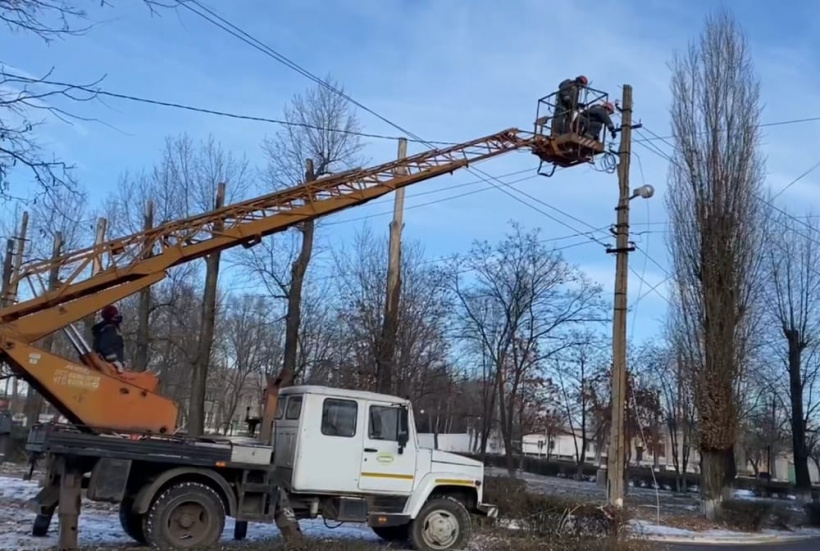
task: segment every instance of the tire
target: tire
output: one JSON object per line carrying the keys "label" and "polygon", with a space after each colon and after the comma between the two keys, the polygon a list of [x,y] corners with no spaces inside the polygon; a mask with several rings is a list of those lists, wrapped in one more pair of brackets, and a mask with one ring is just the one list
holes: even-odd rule
{"label": "tire", "polygon": [[143,530],[148,544],[156,548],[165,549],[181,549],[209,547],[216,543],[220,538],[224,529],[226,513],[223,501],[216,491],[204,484],[192,482],[173,484],[155,499],[143,520]]}
{"label": "tire", "polygon": [[52,518],[52,515],[37,514],[32,526],[32,536],[37,537],[47,537],[49,529]]}
{"label": "tire", "polygon": [[147,543],[143,527],[144,515],[134,513],[132,509],[133,505],[133,501],[129,498],[124,498],[119,507],[119,518],[121,526],[125,534],[137,542],[143,545]]}
{"label": "tire", "polygon": [[450,497],[437,497],[431,499],[422,507],[417,516],[411,523],[409,533],[411,544],[416,551],[446,551],[464,548],[471,538],[472,528],[469,512],[458,500]]}
{"label": "tire", "polygon": [[409,540],[410,524],[398,526],[381,526],[371,527],[374,533],[380,538],[388,542],[404,542]]}
{"label": "tire", "polygon": [[248,522],[246,521],[236,521],[234,528],[234,540],[240,541],[244,540],[247,536]]}

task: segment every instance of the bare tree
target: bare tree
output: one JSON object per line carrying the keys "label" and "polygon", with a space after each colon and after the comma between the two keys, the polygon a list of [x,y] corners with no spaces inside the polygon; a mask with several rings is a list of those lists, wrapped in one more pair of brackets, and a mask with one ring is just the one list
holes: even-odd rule
{"label": "bare tree", "polygon": [[780,397],[775,394],[769,394],[765,399],[757,400],[746,416],[741,421],[741,443],[748,461],[752,466],[756,477],[765,471],[770,477],[774,477],[775,458],[790,447],[788,442],[789,438],[789,417],[787,409],[782,407]]}
{"label": "bare tree", "polygon": [[[404,283],[404,296],[399,308],[399,330],[397,335],[395,381],[399,393],[417,401],[417,407],[433,412],[447,401],[441,397],[450,380],[446,334],[452,300],[440,267],[425,261],[423,251],[417,243],[409,242],[404,245],[401,267],[401,276]],[[346,365],[338,375],[345,377],[345,385],[377,390],[377,371],[376,364],[386,292],[387,239],[377,239],[368,225],[356,235],[353,247],[334,250],[335,270],[334,279],[337,283],[337,315],[352,346],[347,352]]]}
{"label": "bare tree", "polygon": [[[54,100],[74,102],[94,99],[93,83],[75,85],[49,81],[49,75],[34,77],[6,67],[0,58],[0,201],[8,200],[10,183],[16,175],[36,183],[35,196],[51,193],[59,189],[73,190],[77,186],[72,173],[73,166],[48,154],[36,138],[37,129],[45,120],[37,120],[38,115],[69,123],[86,120],[57,105]],[[83,35],[92,25],[82,25],[88,14],[77,3],[67,0],[0,0],[0,22],[12,32],[34,35],[47,42],[71,36]],[[155,0],[142,0],[152,11],[159,7],[171,7]]]}
{"label": "bare tree", "polygon": [[[516,406],[523,386],[528,379],[542,374],[548,360],[572,344],[568,331],[583,324],[603,321],[600,286],[592,284],[578,269],[566,263],[561,255],[546,248],[540,240],[538,230],[527,232],[513,222],[511,231],[496,247],[486,243],[476,243],[468,256],[460,260],[452,284],[459,305],[458,322],[461,338],[472,342],[492,367],[502,434],[505,446],[507,467],[512,476],[515,470],[513,440],[518,435],[513,435]],[[465,285],[463,274],[469,271],[471,283]]]}
{"label": "bare tree", "polygon": [[249,393],[258,401],[260,396],[252,385],[254,374],[259,374],[264,370],[271,340],[267,317],[270,310],[267,297],[248,295],[239,295],[228,298],[224,315],[219,319],[220,337],[217,344],[224,368],[219,373],[218,387],[220,391],[218,406],[219,417],[227,433],[238,406]]}
{"label": "bare tree", "polygon": [[811,480],[808,463],[807,430],[808,424],[820,404],[814,397],[820,364],[805,360],[804,352],[817,350],[820,345],[820,259],[813,236],[817,228],[813,216],[806,216],[799,230],[793,217],[782,212],[772,213],[776,227],[770,231],[766,250],[768,283],[766,304],[770,307],[768,313],[781,338],[774,348],[783,361],[788,383],[785,390],[788,397],[791,415],[792,450],[794,458],[797,495],[807,501],[811,496]]}
{"label": "bare tree", "polygon": [[667,346],[659,351],[653,362],[652,366],[660,393],[662,412],[670,440],[673,466],[677,475],[677,491],[686,491],[687,478],[690,456],[693,448],[696,417],[692,380],[692,371],[683,363],[686,356],[680,348],[678,336],[675,331],[672,319],[667,330]]}
{"label": "bare tree", "polygon": [[[275,189],[294,186],[306,180],[306,160],[313,161],[313,176],[318,177],[353,166],[363,145],[359,137],[360,125],[354,109],[343,97],[323,86],[318,86],[295,96],[284,110],[284,119],[291,123],[262,144],[268,158],[266,187]],[[293,382],[298,358],[302,295],[306,273],[313,253],[316,222],[312,220],[301,223],[297,230],[301,235],[301,242],[297,247],[294,241],[284,247],[294,252],[288,270],[282,263],[282,244],[292,236],[268,237],[251,252],[251,257],[242,261],[251,267],[256,274],[261,274],[272,296],[284,298],[287,302],[285,343],[282,370],[284,387]],[[329,77],[325,80],[338,90],[344,88]]]}
{"label": "bare tree", "polygon": [[559,388],[567,426],[573,437],[578,474],[582,474],[583,466],[586,462],[588,443],[595,440],[594,425],[595,407],[601,402],[596,389],[599,385],[601,368],[607,366],[601,336],[589,330],[582,330],[572,335],[573,345],[555,359],[554,378]]}
{"label": "bare tree", "polygon": [[[210,277],[205,277],[205,291],[202,299],[191,296],[200,285],[201,265],[192,264],[176,267],[169,271],[170,280],[153,287],[150,301],[125,300],[122,306],[127,308],[128,315],[124,324],[125,334],[132,350],[140,351],[140,368],[156,367],[163,376],[164,383],[177,400],[187,405],[186,420],[190,434],[200,434],[204,429],[208,371],[212,358],[213,326],[216,322],[218,299],[216,280],[220,268],[218,254],[205,259]],[[142,231],[145,205],[150,198],[155,204],[155,225],[215,209],[219,184],[226,183],[226,204],[245,198],[253,182],[247,159],[231,154],[212,135],[198,143],[186,134],[166,138],[159,161],[150,169],[123,174],[118,191],[109,199],[106,210],[112,222],[112,234],[130,234]],[[146,334],[133,321],[147,316],[152,329]]]}
{"label": "bare tree", "polygon": [[[197,146],[187,135],[167,139],[161,166],[162,179],[182,197],[182,209],[185,216],[218,208],[223,199],[219,195],[220,186],[227,184],[224,202],[229,203],[244,196],[251,184],[247,161],[244,157],[237,159],[211,137]],[[215,252],[205,259],[206,273],[200,316],[199,339],[190,364],[192,371],[192,390],[188,408],[189,434],[201,435],[205,428],[205,400],[213,339],[213,334],[217,311],[217,280],[220,268],[220,252]]]}
{"label": "bare tree", "polygon": [[735,472],[734,448],[737,432],[737,386],[750,350],[750,336],[756,322],[755,304],[760,264],[761,212],[758,196],[764,174],[764,163],[759,151],[759,84],[753,70],[747,39],[730,14],[723,12],[708,18],[699,42],[674,59],[672,83],[673,104],[671,114],[675,146],[667,200],[671,219],[670,244],[676,281],[685,365],[692,369],[699,424],[703,512],[710,518],[715,518]]}

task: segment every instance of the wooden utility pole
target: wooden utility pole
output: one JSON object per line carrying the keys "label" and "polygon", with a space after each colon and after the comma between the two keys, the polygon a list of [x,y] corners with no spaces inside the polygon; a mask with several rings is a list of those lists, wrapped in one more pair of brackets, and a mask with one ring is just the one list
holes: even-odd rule
{"label": "wooden utility pole", "polygon": [[[393,393],[394,365],[396,342],[398,331],[399,306],[401,293],[401,235],[403,227],[403,215],[405,195],[405,187],[400,187],[395,193],[393,217],[389,229],[389,242],[386,298],[383,323],[377,356],[377,384],[379,392],[388,394]],[[397,157],[400,161],[407,156],[407,142],[406,138],[400,138],[398,144],[398,153]],[[405,169],[401,168],[399,174],[405,174]]]}
{"label": "wooden utility pole", "polygon": [[6,252],[4,258],[2,276],[2,284],[0,287],[0,307],[11,305],[13,302],[9,296],[9,288],[12,277],[13,269],[14,247],[14,239],[10,238],[7,241]]}
{"label": "wooden utility pole", "polygon": [[[192,367],[192,377],[191,394],[189,404],[189,434],[196,436],[204,435],[205,425],[205,399],[207,391],[207,379],[214,332],[220,260],[220,252],[215,252],[206,257],[206,276],[201,315],[199,343]],[[214,210],[223,208],[225,201],[225,183],[218,184]],[[218,235],[223,229],[223,222],[215,222],[211,232]]]}
{"label": "wooden utility pole", "polygon": [[[31,426],[39,421],[39,416],[42,409],[43,399],[36,390],[29,385],[24,410],[27,420],[27,428],[31,428]],[[54,236],[52,254],[52,260],[56,260],[62,253],[62,249],[64,244],[62,232],[57,231]],[[59,265],[55,262],[49,273],[48,289],[52,290],[56,288],[59,282]],[[48,352],[53,352],[55,334],[50,334],[43,339],[42,344],[40,348]]]}
{"label": "wooden utility pole", "polygon": [[616,239],[616,248],[607,250],[616,254],[616,266],[614,300],[612,352],[613,352],[611,433],[609,447],[607,477],[607,498],[608,504],[619,508],[623,507],[625,483],[625,433],[627,366],[626,350],[627,342],[627,327],[628,253],[635,249],[629,244],[629,205],[631,197],[629,180],[632,122],[632,89],[630,85],[623,85],[621,140],[619,150],[618,180],[619,186],[619,199],[617,208]]}
{"label": "wooden utility pole", "polygon": [[12,275],[10,278],[10,283],[7,289],[6,302],[13,303],[18,299],[19,283],[16,277],[20,272],[24,257],[25,244],[27,240],[28,220],[28,212],[23,212],[19,232],[16,238],[17,244],[17,248],[15,252],[12,269]]}
{"label": "wooden utility pole", "polygon": [[[149,323],[151,303],[151,293],[150,287],[142,290],[139,295],[138,312],[138,323],[133,367],[135,371],[146,371],[148,364],[149,342]],[[143,229],[147,231],[153,228],[154,220],[154,205],[153,201],[149,199],[146,204]]]}
{"label": "wooden utility pole", "polygon": [[[96,247],[104,242],[107,229],[107,218],[100,217],[97,221],[94,244]],[[84,334],[87,342],[92,342],[93,338],[91,331],[96,318],[94,312],[83,319]],[[102,271],[103,264],[102,263],[103,260],[101,255],[94,257],[92,263],[92,276],[97,274]]]}

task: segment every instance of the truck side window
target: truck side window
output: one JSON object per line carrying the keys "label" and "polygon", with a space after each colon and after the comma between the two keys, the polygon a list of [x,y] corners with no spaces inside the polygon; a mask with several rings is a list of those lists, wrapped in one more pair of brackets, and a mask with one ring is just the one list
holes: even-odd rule
{"label": "truck side window", "polygon": [[322,421],[321,430],[323,435],[343,437],[355,437],[357,425],[358,405],[356,401],[328,398],[323,401]]}
{"label": "truck side window", "polygon": [[375,440],[398,441],[399,409],[395,407],[379,406],[370,406],[369,425],[369,438]]}
{"label": "truck side window", "polygon": [[288,401],[285,416],[286,420],[297,420],[300,415],[303,400],[302,396],[291,396]]}
{"label": "truck side window", "polygon": [[280,421],[283,417],[285,412],[285,406],[287,399],[286,397],[280,397],[277,403],[277,408],[275,414],[275,419]]}

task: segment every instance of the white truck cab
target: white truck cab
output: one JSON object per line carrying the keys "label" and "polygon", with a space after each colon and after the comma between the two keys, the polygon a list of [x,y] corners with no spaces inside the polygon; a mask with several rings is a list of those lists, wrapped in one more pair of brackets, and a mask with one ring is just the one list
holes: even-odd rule
{"label": "white truck cab", "polygon": [[470,512],[496,517],[497,507],[483,503],[484,467],[482,463],[459,455],[419,447],[411,405],[408,400],[389,395],[316,386],[294,386],[281,390],[274,426],[274,465],[277,479],[287,492],[297,516],[304,518],[319,516],[338,521],[367,522],[380,537],[387,540],[409,540],[415,548],[423,551],[459,549],[465,546],[471,534]]}

